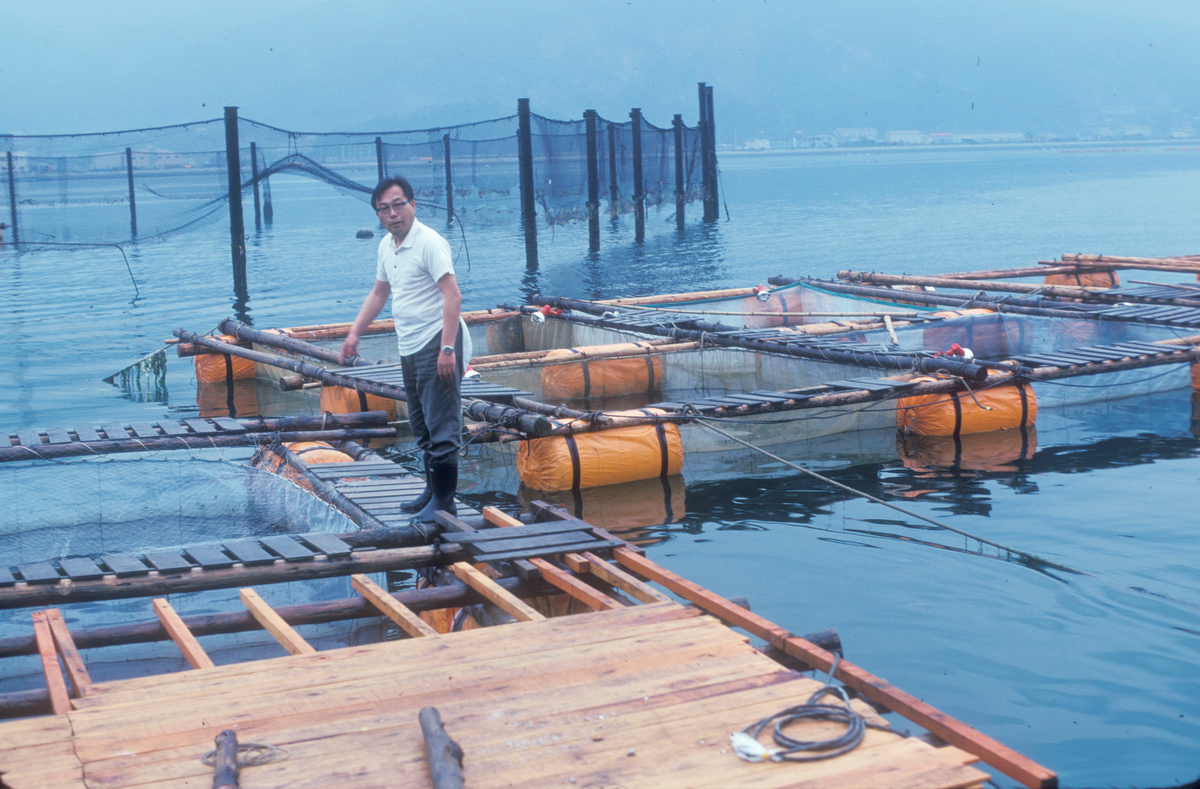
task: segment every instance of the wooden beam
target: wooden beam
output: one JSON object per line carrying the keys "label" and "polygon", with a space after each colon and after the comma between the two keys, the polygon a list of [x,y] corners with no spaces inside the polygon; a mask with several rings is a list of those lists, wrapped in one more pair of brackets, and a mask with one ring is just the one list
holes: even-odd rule
{"label": "wooden beam", "polygon": [[193,669],[201,669],[215,667],[213,663],[189,629],[165,598],[155,598],[152,602],[155,614],[165,630]]}
{"label": "wooden beam", "polygon": [[[596,610],[609,610],[624,607],[620,602],[587,584],[545,559],[535,558],[529,560],[539,571],[543,579],[567,594]],[[482,510],[484,520],[500,527],[511,527],[525,525],[519,520],[490,505]]]}
{"label": "wooden beam", "polygon": [[[928,730],[942,739],[976,756],[989,765],[1033,789],[1054,789],[1058,784],[1056,774],[989,737],[847,661],[840,661],[835,677],[846,685]],[[694,603],[706,611],[745,630],[819,670],[827,671],[833,666],[833,654],[791,633],[763,618],[627,549],[619,548],[613,552],[620,563]]]}
{"label": "wooden beam", "polygon": [[54,715],[65,715],[71,710],[69,697],[45,610],[33,611],[32,622],[36,641]]}
{"label": "wooden beam", "polygon": [[351,575],[351,584],[356,591],[412,637],[437,636],[438,632],[422,620],[410,609],[402,604],[364,574]]}
{"label": "wooden beam", "polygon": [[75,692],[75,697],[82,698],[90,692],[92,683],[84,662],[73,640],[60,611],[56,608],[46,609],[46,618],[56,646]]}
{"label": "wooden beam", "polygon": [[495,583],[466,562],[458,562],[451,565],[451,569],[458,578],[503,610],[521,621],[540,621],[547,618],[512,594]]}
{"label": "wooden beam", "polygon": [[317,651],[309,644],[250,588],[244,588],[239,591],[241,600],[254,618],[292,655],[305,654],[312,654]]}
{"label": "wooden beam", "polygon": [[604,560],[592,552],[585,552],[581,555],[572,553],[564,556],[564,562],[576,572],[590,572],[602,580],[620,589],[643,603],[672,602],[671,598],[651,587],[639,579]]}

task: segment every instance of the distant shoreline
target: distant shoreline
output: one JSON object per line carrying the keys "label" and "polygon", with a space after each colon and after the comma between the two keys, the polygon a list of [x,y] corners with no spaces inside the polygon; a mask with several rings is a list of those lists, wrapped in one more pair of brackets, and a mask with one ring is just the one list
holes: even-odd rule
{"label": "distant shoreline", "polygon": [[823,148],[785,148],[761,150],[725,149],[717,148],[718,157],[752,157],[790,155],[855,155],[880,153],[958,151],[1043,149],[1090,151],[1097,152],[1116,152],[1133,151],[1144,148],[1200,148],[1200,138],[1190,138],[1183,140],[1094,141],[1038,141],[1003,143],[951,144],[947,143],[833,147]]}

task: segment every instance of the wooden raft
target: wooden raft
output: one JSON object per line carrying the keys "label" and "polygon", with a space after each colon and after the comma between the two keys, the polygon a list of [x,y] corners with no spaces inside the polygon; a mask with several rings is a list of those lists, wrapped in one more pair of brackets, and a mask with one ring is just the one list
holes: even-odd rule
{"label": "wooden raft", "polygon": [[[977,785],[989,776],[969,765],[976,758],[952,746],[935,748],[921,740],[870,729],[857,751],[813,764],[746,763],[735,757],[728,744],[729,734],[760,718],[806,700],[820,683],[783,667],[751,648],[746,639],[697,609],[668,601],[550,619],[539,618],[502,626],[94,685],[65,716],[0,724],[0,740],[9,746],[0,767],[12,787],[168,787],[209,785],[213,771],[198,760],[222,729],[235,727],[240,741],[286,747],[290,758],[242,770],[243,787],[430,787],[430,777],[417,715],[422,706],[437,706],[449,735],[463,747],[466,784],[475,789],[518,786],[641,787],[960,787]],[[836,727],[813,723],[809,735],[828,737]],[[882,722],[865,704],[855,703],[870,720]]]}

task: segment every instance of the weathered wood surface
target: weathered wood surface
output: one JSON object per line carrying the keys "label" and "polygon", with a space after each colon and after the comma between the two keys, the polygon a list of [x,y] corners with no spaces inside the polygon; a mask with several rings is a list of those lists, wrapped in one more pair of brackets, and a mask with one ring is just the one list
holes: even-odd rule
{"label": "weathered wood surface", "polygon": [[193,669],[212,668],[214,664],[186,625],[165,598],[155,598],[152,602],[155,614],[170,637]]}
{"label": "weathered wood surface", "polygon": [[83,777],[83,765],[74,755],[70,722],[66,717],[54,716],[27,719],[4,723],[0,749],[0,771],[3,775],[3,786],[16,789],[86,789]]}
{"label": "weathered wood surface", "polygon": [[[429,788],[428,762],[417,711],[435,705],[448,731],[464,750],[465,784],[475,789],[584,785],[622,786],[631,789],[750,787],[964,787],[984,781],[987,775],[969,765],[975,758],[954,747],[936,748],[920,740],[871,729],[858,750],[815,764],[745,764],[728,751],[728,733],[806,698],[820,684],[760,656],[741,636],[694,609],[668,602],[429,637],[102,684],[68,716],[74,732],[73,746],[90,786],[168,787],[212,782],[212,770],[195,757],[210,748],[215,733],[236,724],[239,738],[288,748],[291,758],[243,770],[242,781],[260,789],[346,785]],[[0,741],[29,730],[26,723],[0,724]],[[827,724],[812,723],[801,736],[824,737],[834,732]],[[864,703],[855,707],[875,723],[881,721]]]}

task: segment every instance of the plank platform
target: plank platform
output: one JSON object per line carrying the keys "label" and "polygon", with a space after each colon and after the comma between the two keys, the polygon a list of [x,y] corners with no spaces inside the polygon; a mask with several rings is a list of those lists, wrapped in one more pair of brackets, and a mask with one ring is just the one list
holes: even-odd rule
{"label": "plank platform", "polygon": [[[508,405],[512,405],[514,396],[529,397],[532,393],[511,387],[490,383],[480,378],[463,378],[460,384],[460,397],[480,400]],[[353,379],[402,388],[404,383],[400,364],[384,364],[359,367],[352,367],[332,369],[331,372]]]}
{"label": "plank platform", "polygon": [[[820,683],[784,668],[752,648],[742,636],[692,608],[666,602],[467,631],[436,638],[416,638],[95,685],[66,715],[0,724],[0,737],[8,744],[5,780],[13,786],[208,786],[213,771],[198,760],[220,730],[236,725],[240,740],[287,748],[290,758],[242,770],[242,785],[259,789],[339,785],[429,788],[430,780],[417,714],[423,706],[437,706],[449,735],[463,747],[466,784],[471,787],[615,786],[650,789],[681,787],[960,787],[981,784],[989,775],[971,766],[975,757],[951,746],[936,748],[919,739],[871,729],[856,751],[813,764],[744,763],[728,747],[729,733],[808,697]],[[810,721],[798,736],[825,737],[841,728]],[[854,704],[871,722],[883,722],[866,704]]]}

